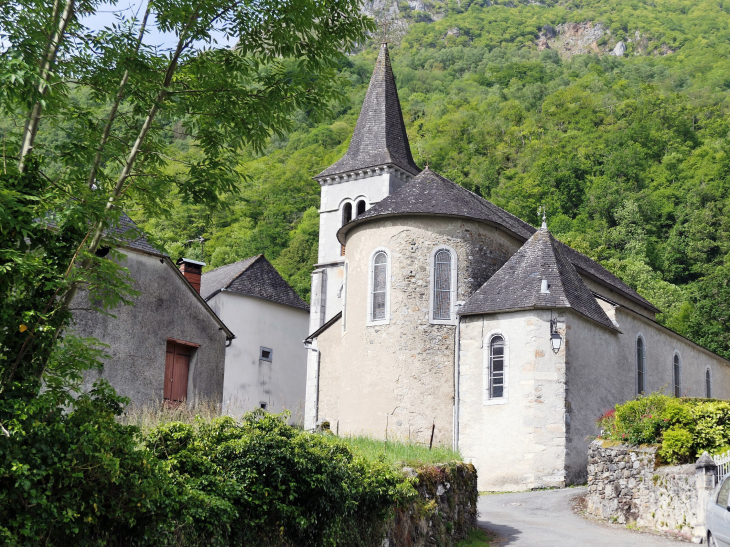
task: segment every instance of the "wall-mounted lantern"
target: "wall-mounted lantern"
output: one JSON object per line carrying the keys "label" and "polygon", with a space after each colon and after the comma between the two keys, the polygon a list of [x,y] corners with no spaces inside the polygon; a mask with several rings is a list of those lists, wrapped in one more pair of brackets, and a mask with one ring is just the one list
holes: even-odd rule
{"label": "wall-mounted lantern", "polygon": [[559,333],[557,327],[557,318],[551,318],[550,323],[550,330],[551,334],[550,339],[552,349],[555,354],[559,353],[562,343],[562,338]]}

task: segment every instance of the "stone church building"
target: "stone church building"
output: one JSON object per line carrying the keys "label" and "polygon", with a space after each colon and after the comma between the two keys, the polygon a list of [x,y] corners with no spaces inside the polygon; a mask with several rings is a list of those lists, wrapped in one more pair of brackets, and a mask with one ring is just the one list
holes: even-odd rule
{"label": "stone church building", "polygon": [[383,44],[348,151],[343,158],[315,177],[321,185],[319,258],[313,274],[306,394],[305,427],[327,419],[337,433],[406,439],[428,444],[433,427],[435,444],[451,445],[478,468],[480,490],[521,490],[578,483],[586,480],[588,437],[598,435],[594,422],[604,411],[639,394],[660,390],[679,396],[730,398],[730,363],[655,322],[655,316],[660,310],[594,261],[553,238],[545,225],[536,228],[432,171],[418,168],[411,154],[387,48]]}

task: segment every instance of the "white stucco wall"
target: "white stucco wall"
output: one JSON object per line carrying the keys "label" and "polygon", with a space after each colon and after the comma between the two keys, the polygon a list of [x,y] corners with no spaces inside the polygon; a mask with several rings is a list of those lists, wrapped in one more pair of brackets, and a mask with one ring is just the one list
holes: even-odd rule
{"label": "white stucco wall", "polygon": [[[307,311],[269,301],[232,292],[222,291],[208,301],[209,305],[237,336],[226,350],[226,359],[223,392],[223,410],[235,416],[258,407],[263,402],[267,403],[269,412],[278,413],[288,409],[292,414],[292,422],[303,423],[304,411],[307,351],[302,344],[308,333],[309,315]],[[272,362],[259,360],[261,346],[273,349]]]}
{"label": "white stucco wall", "polygon": [[673,357],[676,350],[681,357],[681,395],[691,397],[705,397],[705,371],[709,366],[712,377],[712,397],[720,399],[730,399],[730,363],[639,314],[618,306],[615,313],[621,333],[614,336],[606,336],[604,329],[577,314],[571,314],[567,323],[568,398],[571,420],[569,451],[569,466],[577,481],[586,480],[585,469],[589,441],[588,437],[599,434],[594,421],[605,411],[637,395],[636,339],[640,333],[644,339],[646,369],[645,378],[646,393],[664,390],[667,395],[673,395]]}
{"label": "white stucco wall", "polygon": [[[453,301],[465,300],[519,248],[519,242],[504,232],[480,222],[446,218],[401,217],[369,221],[355,228],[348,234],[347,249],[348,278],[347,289],[346,331],[340,320],[318,337],[317,344],[321,352],[319,370],[319,419],[328,418],[335,429],[339,421],[340,434],[350,433],[384,437],[387,424],[388,436],[428,443],[432,424],[436,426],[434,443],[451,446],[453,441],[454,349],[454,325],[433,324],[429,319],[432,259],[434,249],[447,246],[457,254],[457,294]],[[373,251],[386,248],[390,256],[390,314],[387,322],[374,325],[368,320],[370,267]]]}
{"label": "white stucco wall", "polygon": [[[550,310],[537,310],[468,317],[462,318],[460,347],[459,448],[463,458],[477,467],[479,490],[515,491],[565,485],[566,410],[565,405],[565,349],[554,355],[550,343]],[[486,389],[488,344],[493,334],[501,334],[506,340],[506,397],[502,400],[487,400]],[[564,335],[565,315],[555,313],[559,320],[558,329]]]}

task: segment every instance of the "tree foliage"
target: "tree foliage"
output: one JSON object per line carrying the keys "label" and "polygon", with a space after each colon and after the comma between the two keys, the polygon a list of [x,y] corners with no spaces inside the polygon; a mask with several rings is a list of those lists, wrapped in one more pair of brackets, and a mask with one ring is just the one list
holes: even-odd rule
{"label": "tree foliage", "polygon": [[[445,9],[446,17],[435,22],[412,23],[401,42],[390,49],[411,146],[417,160],[534,224],[538,205],[547,204],[549,226],[556,236],[605,265],[661,308],[660,322],[730,358],[726,322],[710,294],[718,295],[730,251],[730,136],[728,91],[730,8],[720,2],[657,2],[514,2],[433,4],[433,10]],[[229,196],[230,210],[216,213],[179,203],[175,221],[155,220],[144,225],[178,253],[200,251],[184,241],[203,235],[208,238],[204,259],[213,267],[261,252],[276,263],[285,252],[286,276],[306,298],[309,288],[296,272],[311,270],[313,253],[302,252],[302,238],[293,239],[307,209],[318,204],[319,187],[310,178],[344,155],[368,83],[378,48],[366,48],[343,63],[339,72],[349,83],[349,103],[320,122],[301,112],[286,137],[271,137],[263,154],[250,151],[239,157],[239,168],[251,174],[238,196]],[[589,21],[610,30],[610,40],[625,40],[630,50],[624,58],[593,54],[561,56],[557,50],[538,51],[535,42],[545,25]],[[291,268],[292,256],[300,256],[301,268]]]}

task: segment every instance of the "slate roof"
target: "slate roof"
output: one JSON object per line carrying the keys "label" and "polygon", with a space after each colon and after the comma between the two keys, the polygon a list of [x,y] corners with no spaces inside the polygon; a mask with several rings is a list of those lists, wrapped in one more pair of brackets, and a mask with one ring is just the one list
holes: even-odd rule
{"label": "slate roof", "polygon": [[105,233],[106,237],[115,240],[121,246],[158,256],[167,256],[166,253],[161,252],[150,244],[147,240],[144,233],[126,213],[122,213],[118,224],[109,228]]}
{"label": "slate roof", "polygon": [[320,173],[316,178],[387,164],[392,164],[412,174],[417,174],[420,170],[413,160],[405,127],[394,77],[386,44],[382,44],[372,77],[364,101],[347,153],[333,165]]}
{"label": "slate roof", "polygon": [[[546,308],[571,308],[592,320],[612,330],[618,330],[598,303],[569,260],[561,251],[560,246],[544,225],[541,229],[535,232],[519,251],[478,290],[468,299],[459,311],[460,315],[469,315],[523,309]],[[548,280],[549,293],[541,293],[542,279]]]}
{"label": "slate roof", "polygon": [[345,244],[344,235],[353,227],[373,217],[388,215],[418,214],[454,216],[482,220],[494,225],[502,226],[525,239],[529,238],[535,230],[531,225],[433,171],[426,167],[423,171],[393,194],[385,198],[341,228],[337,235],[340,242]]}
{"label": "slate roof", "polygon": [[263,255],[257,255],[210,271],[203,274],[201,280],[201,295],[206,301],[222,290],[230,291],[245,295],[252,296],[309,311],[309,305],[302,299],[298,295]]}
{"label": "slate roof", "polygon": [[[347,232],[357,225],[377,217],[401,215],[445,215],[480,220],[507,230],[520,239],[527,240],[537,231],[534,227],[508,212],[427,168],[393,194],[385,198],[344,226],[337,233],[338,240],[344,245]],[[563,255],[582,273],[616,290],[628,298],[655,312],[659,310],[622,281],[590,258],[560,242],[555,241]]]}

